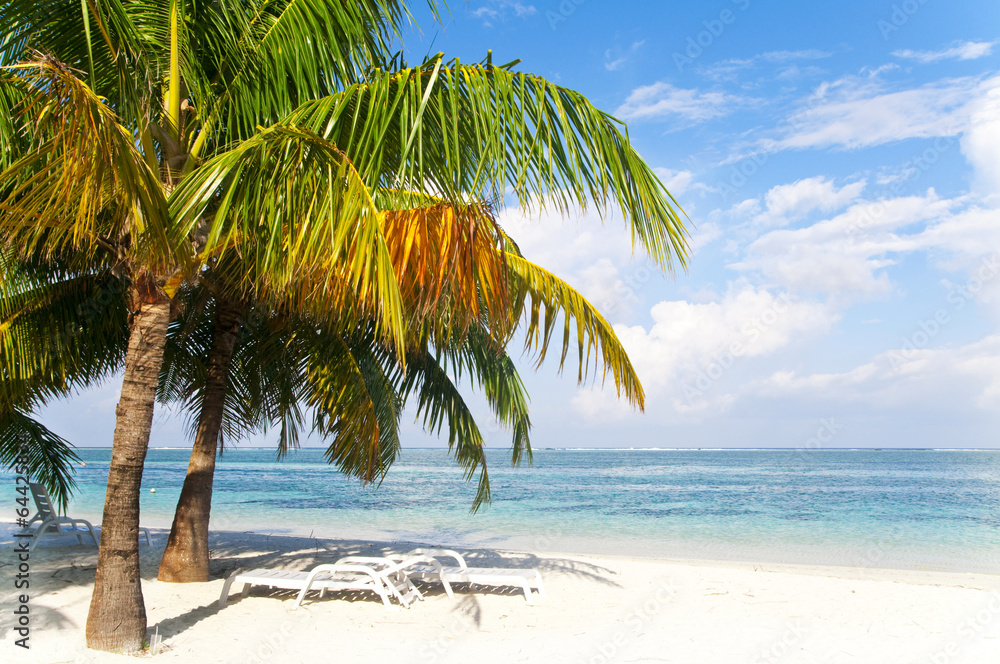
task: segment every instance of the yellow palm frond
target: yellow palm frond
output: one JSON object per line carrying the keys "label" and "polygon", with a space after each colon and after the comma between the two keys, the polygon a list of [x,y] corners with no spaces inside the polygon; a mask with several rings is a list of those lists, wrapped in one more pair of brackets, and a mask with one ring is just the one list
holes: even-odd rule
{"label": "yellow palm frond", "polygon": [[36,61],[7,67],[6,71],[19,77],[24,95],[17,106],[21,125],[29,132],[31,145],[0,174],[0,230],[8,244],[14,242],[27,253],[43,246],[47,252],[66,248],[90,254],[100,246],[132,244],[131,255],[144,257],[148,266],[169,265],[185,258],[185,244],[172,232],[162,188],[156,173],[150,170],[136,147],[132,136],[113,111],[99,96],[62,64],[43,57]]}

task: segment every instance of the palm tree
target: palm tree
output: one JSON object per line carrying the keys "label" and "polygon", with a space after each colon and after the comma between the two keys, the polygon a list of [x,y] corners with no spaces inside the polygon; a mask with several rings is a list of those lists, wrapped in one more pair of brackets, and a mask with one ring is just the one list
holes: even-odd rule
{"label": "palm tree", "polygon": [[[236,250],[259,259],[258,290],[330,309],[343,297],[336,293],[348,287],[361,305],[371,306],[384,326],[400,334],[400,308],[385,250],[368,193],[340,152],[314,135],[284,128],[263,129],[239,145],[235,153],[220,153],[214,171],[252,167],[259,173],[279,159],[284,167],[265,171],[291,197],[283,206],[284,217],[272,217],[256,183],[230,177],[224,185],[172,195],[183,172],[176,149],[187,141],[179,100],[181,84],[177,32],[178,5],[171,5],[171,48],[158,50],[133,24],[104,24],[111,16],[96,15],[106,39],[108,70],[91,69],[90,82],[104,93],[101,97],[69,68],[48,55],[4,68],[3,97],[17,100],[17,133],[30,135],[29,146],[0,174],[0,227],[5,245],[26,253],[71,251],[82,261],[106,252],[131,279],[131,322],[103,521],[104,527],[87,630],[88,645],[102,650],[133,652],[143,647],[146,625],[139,574],[137,537],[139,488],[173,293],[180,283],[197,277],[206,257]],[[63,7],[48,17],[4,24],[4,48],[20,56],[31,43],[42,42],[52,25],[73,14]],[[199,216],[221,189],[258,209],[233,226],[231,216]],[[344,283],[306,293],[286,288],[293,274],[299,271],[336,274]],[[154,75],[164,52],[176,54],[165,69],[172,73],[163,87]],[[76,64],[78,42],[66,44],[61,56]],[[267,245],[275,237],[296,237],[296,247]],[[160,114],[160,87],[166,101]],[[157,7],[145,6],[145,12],[156,14]],[[255,221],[268,216],[266,228]],[[309,191],[308,202],[297,190]],[[127,89],[143,83],[148,89]]]}
{"label": "palm tree", "polygon": [[[197,414],[194,448],[158,576],[161,581],[184,582],[209,580],[208,530],[215,458],[224,436],[231,441],[273,424],[279,428],[279,457],[296,444],[305,419],[299,404],[307,404],[312,411],[313,429],[331,440],[326,456],[342,470],[367,482],[380,480],[398,455],[399,443],[396,426],[400,410],[413,397],[417,397],[417,414],[431,431],[448,424],[450,446],[471,480],[478,468],[481,476],[473,510],[489,499],[490,489],[481,433],[453,380],[465,374],[483,390],[497,419],[512,430],[512,464],[530,455],[527,395],[503,343],[479,321],[458,331],[436,331],[429,325],[446,317],[452,324],[469,306],[455,308],[459,288],[448,288],[448,315],[427,317],[423,326],[412,325],[405,372],[398,369],[398,358],[391,345],[373,355],[372,348],[378,346],[377,333],[363,326],[349,338],[318,332],[315,323],[285,316],[280,326],[258,308],[248,313],[249,303],[235,315],[232,303],[209,302],[207,297],[192,296],[191,316],[178,318],[161,385],[161,399],[185,402],[192,415]],[[511,250],[504,258],[513,265],[508,276],[516,309],[508,319],[527,322],[526,340],[542,359],[554,338],[551,328],[562,312],[566,325],[577,320],[581,374],[592,362],[613,374],[616,385],[634,405],[643,406],[642,386],[609,324],[570,286],[519,256],[514,245],[499,239]],[[436,289],[401,283],[410,311],[442,299]],[[563,362],[572,336],[561,336]],[[237,339],[236,320],[250,318]],[[433,259],[421,259],[421,263],[439,262],[440,249],[435,249]],[[589,350],[601,348],[604,356],[591,358]],[[547,314],[544,323],[538,313],[543,303]],[[397,264],[397,274],[408,275],[406,268]]]}
{"label": "palm tree", "polygon": [[[524,206],[548,204],[565,211],[575,204],[619,205],[625,212],[634,238],[668,271],[685,256],[684,231],[672,200],[614,122],[578,94],[487,61],[471,66],[436,57],[416,68],[388,62],[386,44],[406,11],[401,2],[323,3],[314,0],[245,3],[129,2],[54,3],[43,6],[17,0],[0,9],[0,62],[21,62],[3,69],[0,100],[19,111],[0,133],[28,137],[0,175],[0,229],[5,245],[26,252],[72,251],[83,262],[103,253],[130,281],[130,332],[104,519],[105,526],[88,625],[88,644],[99,649],[133,651],[141,647],[145,629],[137,558],[138,491],[173,298],[180,284],[198,281],[206,264],[236,253],[247,270],[237,284],[253,282],[255,298],[343,323],[364,311],[398,350],[407,347],[402,305],[377,211],[418,209],[433,190],[457,209],[485,196],[500,202],[507,187]],[[33,47],[52,55],[31,56]]]}
{"label": "palm tree", "polygon": [[[180,313],[171,325],[160,383],[160,401],[182,401],[196,420],[195,445],[158,578],[168,581],[204,581],[208,579],[208,527],[215,456],[223,435],[232,442],[250,431],[278,426],[280,454],[295,446],[305,419],[299,405],[310,407],[314,429],[331,440],[327,457],[342,470],[366,481],[378,481],[398,455],[399,444],[396,427],[399,411],[411,397],[418,397],[418,415],[425,414],[428,428],[449,427],[449,443],[470,477],[479,469],[480,479],[474,509],[490,497],[481,432],[452,380],[466,376],[483,389],[497,419],[513,430],[513,463],[529,455],[527,397],[509,356],[480,319],[459,328],[455,322],[470,306],[455,307],[464,286],[451,275],[447,286],[411,280],[401,283],[411,316],[407,371],[399,371],[392,346],[373,354],[377,341],[369,323],[365,335],[318,334],[316,321],[212,296],[222,290],[215,269],[195,288],[186,289],[174,299]],[[49,390],[65,393],[107,377],[119,369],[128,333],[122,295],[128,290],[117,279],[101,285],[94,295],[73,299],[68,276],[53,269],[43,273],[36,265],[37,278],[19,297],[0,299],[0,325],[5,358],[3,368],[50,362],[48,343],[33,349],[33,340],[58,342],[61,382]],[[485,242],[509,247],[510,281],[517,310],[510,319],[540,325],[539,307],[543,302],[552,322],[564,308],[568,321],[579,318],[584,324],[579,342],[609,348],[606,367],[632,402],[642,407],[641,387],[611,328],[572,288],[519,257],[513,244],[502,235]],[[413,237],[410,259],[428,265],[432,258],[417,255],[430,247],[430,256],[440,255],[444,225],[437,220],[411,232],[393,220],[385,223],[394,236]],[[548,328],[542,336],[529,329],[526,338],[542,355],[556,337]],[[413,277],[398,251],[392,255],[399,275]],[[55,375],[51,367],[34,371],[35,385]],[[434,329],[433,323],[447,317],[452,329]],[[5,386],[18,384],[5,370]],[[562,337],[564,358],[571,337]],[[87,341],[84,335],[91,331],[102,336]],[[118,330],[118,345],[108,339]]]}

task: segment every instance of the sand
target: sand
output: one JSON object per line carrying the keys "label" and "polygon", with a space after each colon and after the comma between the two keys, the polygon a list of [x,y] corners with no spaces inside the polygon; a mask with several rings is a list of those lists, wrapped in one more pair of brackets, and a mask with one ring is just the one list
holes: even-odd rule
{"label": "sand", "polygon": [[[411,543],[349,541],[227,532],[212,533],[212,581],[200,584],[165,584],[154,580],[167,532],[153,529],[153,546],[141,546],[143,585],[150,634],[162,637],[156,662],[351,662],[496,663],[521,662],[627,663],[660,662],[692,663],[939,664],[1000,662],[1000,575],[643,559],[462,549],[472,564],[536,567],[543,573],[549,596],[532,607],[516,590],[461,589],[452,601],[436,586],[423,586],[427,598],[410,609],[387,611],[373,593],[333,594],[293,610],[295,593],[258,590],[241,599],[235,587],[228,607],[216,607],[224,578],[234,570],[261,567],[304,569],[348,555],[406,551]],[[15,646],[13,553],[8,535],[1,551],[3,608],[0,636],[3,663],[126,662],[135,658],[86,650],[84,632],[96,564],[96,548],[68,545],[74,538],[41,545],[30,557],[30,651]]]}

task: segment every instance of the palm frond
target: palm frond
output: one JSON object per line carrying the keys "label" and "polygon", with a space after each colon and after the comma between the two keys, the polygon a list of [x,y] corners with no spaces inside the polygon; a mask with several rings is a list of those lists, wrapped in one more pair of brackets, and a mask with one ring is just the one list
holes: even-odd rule
{"label": "palm frond", "polygon": [[405,380],[401,386],[401,393],[406,401],[414,392],[417,397],[417,418],[423,417],[423,427],[430,432],[439,434],[446,422],[448,426],[448,448],[463,469],[465,480],[471,481],[479,469],[479,479],[471,510],[475,512],[492,499],[483,436],[460,392],[438,361],[427,353],[416,353],[410,352]]}
{"label": "palm frond", "polygon": [[687,237],[680,207],[630,143],[620,122],[595,108],[582,94],[553,84],[540,77],[486,64],[466,65],[434,58],[422,66],[395,71],[371,70],[364,81],[322,99],[305,102],[286,121],[311,128],[349,154],[367,183],[397,190],[436,191],[454,205],[465,204],[472,200],[503,200],[509,188],[525,209],[554,205],[562,213],[593,203],[603,214],[612,204],[624,211],[635,245],[641,245],[657,264],[671,273],[675,264],[686,265]]}
{"label": "palm frond", "polygon": [[200,157],[211,140],[219,150],[229,141],[250,138],[256,126],[272,124],[305,100],[322,96],[362,78],[364,72],[387,59],[390,39],[401,32],[403,20],[410,17],[405,4],[391,0],[369,0],[333,3],[322,0],[258,0],[250,2],[219,1],[200,7],[197,20],[191,22],[192,39],[201,50],[212,56],[205,59],[212,64],[211,80],[201,93],[203,128],[193,148],[194,157]]}
{"label": "palm frond", "polygon": [[46,402],[49,398],[65,396],[74,390],[98,384],[123,366],[128,337],[127,310],[125,299],[128,283],[100,266],[88,272],[78,272],[48,261],[32,265],[14,259],[11,251],[0,252],[0,407],[15,405],[30,408]]}
{"label": "palm frond", "polygon": [[184,243],[172,233],[161,185],[136,148],[131,134],[108,105],[62,64],[44,57],[38,61],[7,68],[19,74],[28,88],[21,111],[23,124],[32,126],[32,146],[0,174],[0,229],[8,245],[13,241],[29,252],[43,246],[50,250],[67,248],[86,253],[96,252],[102,245],[134,242],[134,254],[147,256],[147,265],[171,265],[184,258]]}
{"label": "palm frond", "polygon": [[528,403],[529,399],[526,389],[513,361],[502,345],[498,345],[492,335],[482,327],[473,327],[456,343],[438,347],[440,362],[445,363],[456,377],[460,378],[467,373],[474,387],[482,389],[499,424],[512,431],[512,463],[517,467],[524,459],[533,460],[529,437],[531,425]]}
{"label": "palm frond", "polygon": [[[253,291],[255,296],[318,315],[342,308],[355,299],[369,304],[389,338],[403,339],[403,307],[389,255],[370,193],[344,153],[309,131],[283,127],[266,128],[232,150],[213,157],[181,182],[170,196],[170,211],[184,234],[199,235],[203,261],[222,252],[234,252],[241,257],[243,276],[235,281]],[[202,229],[202,221],[208,219],[207,228]]]}
{"label": "palm frond", "polygon": [[456,207],[446,204],[436,204],[418,208],[386,210],[380,213],[381,226],[405,303],[412,317],[419,321],[430,321],[460,333],[484,317],[499,334],[505,334],[512,325],[503,235],[489,208],[483,205]]}
{"label": "palm frond", "polygon": [[59,510],[65,511],[75,485],[72,464],[79,463],[80,459],[66,440],[53,433],[37,421],[19,411],[0,408],[0,464],[9,469],[14,468],[22,457],[26,458],[26,470],[30,478],[45,485]]}
{"label": "palm frond", "polygon": [[380,357],[369,335],[351,341],[336,335],[325,335],[316,339],[317,345],[309,363],[310,405],[314,411],[317,431],[331,440],[325,456],[343,472],[367,482],[380,482],[400,452],[398,424],[401,408],[401,401],[390,376],[386,372],[385,356]]}
{"label": "palm frond", "polygon": [[525,334],[525,349],[536,352],[538,367],[542,364],[554,339],[554,333],[559,322],[563,324],[559,370],[564,367],[567,355],[575,336],[578,360],[578,382],[586,381],[592,362],[596,370],[612,374],[619,396],[624,395],[628,401],[642,410],[644,406],[644,391],[628,356],[607,320],[577,291],[553,274],[513,253],[508,253],[507,260],[515,279],[514,290],[515,311],[527,319]]}

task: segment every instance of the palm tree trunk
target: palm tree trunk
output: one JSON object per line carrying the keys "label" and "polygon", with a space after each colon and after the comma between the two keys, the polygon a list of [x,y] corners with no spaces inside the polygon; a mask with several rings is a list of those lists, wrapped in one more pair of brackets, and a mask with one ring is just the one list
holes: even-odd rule
{"label": "palm tree trunk", "polygon": [[162,558],[157,579],[161,581],[179,583],[209,581],[209,559],[208,536],[215,463],[224,409],[227,382],[233,351],[242,320],[240,311],[228,302],[218,299],[213,344],[207,361],[208,367],[204,398],[194,445],[183,487],[177,506],[167,546]]}
{"label": "palm tree trunk", "polygon": [[157,385],[164,352],[171,305],[170,300],[160,293],[153,294],[134,317],[129,339],[122,391],[116,410],[116,420],[94,589],[86,626],[87,647],[110,652],[133,653],[141,651],[144,645],[147,624],[141,586],[138,537],[141,478],[152,422]]}

